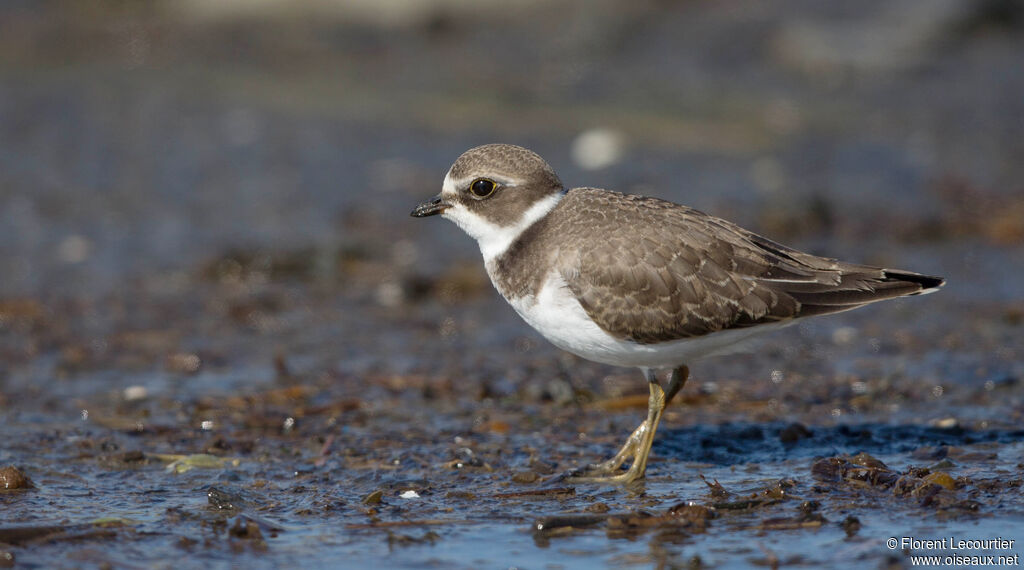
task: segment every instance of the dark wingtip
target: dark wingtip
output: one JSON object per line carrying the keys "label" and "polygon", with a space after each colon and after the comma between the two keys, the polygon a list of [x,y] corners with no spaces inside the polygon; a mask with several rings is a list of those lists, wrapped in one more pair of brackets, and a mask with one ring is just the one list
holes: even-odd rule
{"label": "dark wingtip", "polygon": [[884,273],[885,280],[915,283],[921,287],[921,292],[931,291],[939,288],[945,285],[945,279],[937,276],[930,276],[909,272],[890,270],[886,269]]}

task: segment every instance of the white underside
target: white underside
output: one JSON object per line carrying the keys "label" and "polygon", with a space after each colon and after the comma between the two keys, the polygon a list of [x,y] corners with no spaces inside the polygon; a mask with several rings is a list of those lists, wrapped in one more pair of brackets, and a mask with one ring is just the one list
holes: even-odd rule
{"label": "white underside", "polygon": [[653,344],[643,344],[616,338],[603,330],[588,316],[559,274],[551,273],[538,295],[509,300],[510,304],[525,321],[556,346],[586,359],[613,365],[659,369],[674,368],[707,357],[742,352],[749,348],[749,340],[764,333],[787,326],[791,321],[723,331],[705,336]]}

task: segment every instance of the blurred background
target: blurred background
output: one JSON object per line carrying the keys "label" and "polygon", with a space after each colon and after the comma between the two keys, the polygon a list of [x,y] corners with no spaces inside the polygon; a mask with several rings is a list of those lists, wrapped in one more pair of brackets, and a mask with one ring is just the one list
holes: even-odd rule
{"label": "blurred background", "polygon": [[[501,141],[527,146],[544,156],[568,186],[594,186],[651,195],[696,207],[798,248],[856,261],[946,276],[950,284],[940,293],[794,327],[751,358],[709,362],[693,370],[702,407],[666,419],[670,426],[700,421],[902,422],[910,425],[994,427],[1022,421],[1024,279],[1024,3],[1014,0],[865,0],[857,3],[737,0],[207,0],[129,1],[11,0],[0,3],[0,410],[9,447],[0,460],[38,466],[61,463],[72,450],[131,449],[242,454],[253,451],[231,438],[286,442],[308,456],[327,452],[323,434],[362,429],[393,438],[345,452],[416,467],[403,422],[433,427],[418,444],[445,455],[456,433],[493,443],[529,424],[534,449],[564,435],[562,450],[579,449],[574,430],[599,429],[610,438],[580,452],[601,456],[642,412],[646,392],[637,372],[590,364],[559,352],[524,325],[490,287],[474,242],[447,221],[410,219],[412,206],[436,193],[451,162],[472,145]],[[643,399],[589,414],[590,428],[571,425],[572,407],[632,394]],[[60,512],[93,508],[66,495]],[[95,444],[48,437],[66,429]],[[29,518],[52,514],[53,503],[39,502]],[[356,504],[369,483],[340,499]],[[103,472],[92,463],[79,468],[88,479]],[[124,439],[141,432],[156,440]]]}
{"label": "blurred background", "polygon": [[[1021,3],[1007,0],[878,1],[849,6],[804,1],[764,2],[374,0],[188,1],[166,2],[6,2],[0,10],[0,274],[4,294],[107,292],[128,278],[160,270],[188,269],[230,248],[319,248],[366,242],[383,251],[398,247],[411,262],[443,267],[475,247],[438,223],[414,223],[402,217],[418,199],[434,194],[447,167],[467,147],[496,140],[529,146],[548,159],[569,185],[592,185],[655,195],[711,211],[783,240],[808,243],[839,236],[838,247],[864,239],[951,243],[972,239],[1006,247],[1024,240],[1022,20]],[[858,257],[870,262],[876,248],[857,246]],[[922,269],[948,272],[941,262]]]}

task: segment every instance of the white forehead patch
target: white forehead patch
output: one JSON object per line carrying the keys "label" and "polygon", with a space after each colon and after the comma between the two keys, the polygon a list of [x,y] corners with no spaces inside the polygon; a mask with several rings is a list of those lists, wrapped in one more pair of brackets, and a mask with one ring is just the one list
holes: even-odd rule
{"label": "white forehead patch", "polygon": [[447,172],[443,182],[441,194],[443,196],[452,197],[456,195],[457,191],[455,184],[451,177],[451,170],[450,168],[448,172]]}
{"label": "white forehead patch", "polygon": [[[452,206],[445,209],[441,216],[452,221],[470,236],[477,240],[486,263],[496,258],[505,252],[508,248],[525,230],[552,210],[563,197],[564,193],[556,193],[543,198],[527,209],[516,223],[510,226],[500,226],[469,210],[462,203],[454,202]],[[442,196],[447,195],[449,180],[446,176]]]}

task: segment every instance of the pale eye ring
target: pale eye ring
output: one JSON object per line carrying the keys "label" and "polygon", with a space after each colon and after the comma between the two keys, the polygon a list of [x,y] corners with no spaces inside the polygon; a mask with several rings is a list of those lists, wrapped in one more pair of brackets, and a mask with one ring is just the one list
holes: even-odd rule
{"label": "pale eye ring", "polygon": [[479,178],[472,182],[469,187],[470,192],[475,196],[479,198],[485,198],[491,195],[496,190],[497,185],[494,181],[484,178]]}

